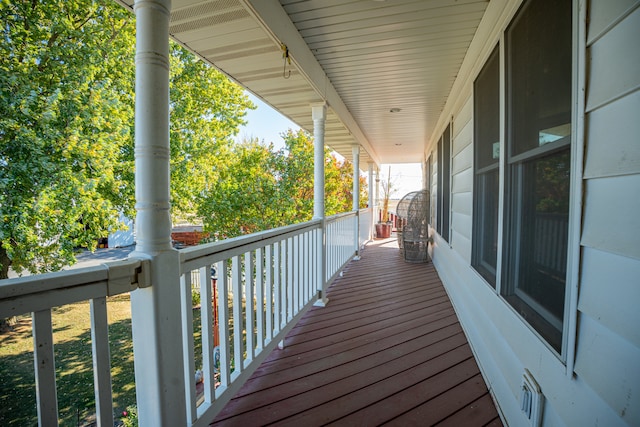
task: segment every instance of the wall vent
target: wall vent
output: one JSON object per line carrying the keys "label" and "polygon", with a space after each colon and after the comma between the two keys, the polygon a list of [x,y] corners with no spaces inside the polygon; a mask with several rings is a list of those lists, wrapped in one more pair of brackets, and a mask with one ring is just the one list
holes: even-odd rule
{"label": "wall vent", "polygon": [[544,398],[539,386],[529,371],[525,368],[520,394],[520,402],[521,410],[532,427],[541,427],[543,403]]}

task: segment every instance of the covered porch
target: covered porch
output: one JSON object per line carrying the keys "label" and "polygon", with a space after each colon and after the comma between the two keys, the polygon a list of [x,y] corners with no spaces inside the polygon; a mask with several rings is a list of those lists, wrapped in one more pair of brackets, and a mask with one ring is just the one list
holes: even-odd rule
{"label": "covered porch", "polygon": [[[114,425],[106,297],[130,292],[138,410],[142,426],[232,424],[299,423],[304,416],[311,425],[356,420],[424,424],[426,410],[434,422],[486,424],[501,422],[449,300],[432,265],[405,265],[393,240],[375,243],[361,253],[362,246],[372,239],[372,224],[377,215],[377,192],[370,188],[372,206],[359,211],[357,184],[361,162],[368,170],[370,185],[381,163],[425,162],[425,145],[444,119],[440,115],[488,3],[482,1],[455,2],[441,1],[380,5],[373,1],[342,5],[333,2],[209,1],[124,0],[119,2],[135,11],[137,22],[136,86],[136,171],[137,247],[128,260],[96,267],[7,281],[0,285],[0,317],[32,312],[38,418],[40,425],[58,425],[57,392],[51,308],[79,301],[90,301],[92,349],[97,424],[103,426]],[[172,37],[249,89],[315,135],[314,216],[312,221],[177,251],[171,245],[169,154],[168,39]],[[354,162],[354,210],[325,218],[323,160],[325,144]],[[201,354],[196,354],[191,303],[192,277],[205,284],[210,282],[212,266],[217,271],[217,286],[200,286],[201,300],[218,302],[203,305],[201,313]],[[290,413],[263,418],[252,411],[271,411],[270,402],[255,403],[244,399],[267,394],[278,399]],[[318,40],[313,32],[327,21],[327,40]],[[307,388],[325,399],[301,399]],[[196,386],[197,370],[206,378],[201,390]],[[250,415],[250,423],[233,412],[237,408]],[[359,16],[359,22],[348,23],[348,17]],[[423,168],[423,186],[430,172]],[[296,408],[289,399],[305,402]],[[439,24],[439,33],[428,30]],[[441,36],[451,23],[451,32]]]}
{"label": "covered porch", "polygon": [[327,296],[331,302],[327,307],[313,307],[305,314],[284,339],[284,347],[273,351],[213,421],[212,426],[289,425],[437,425],[470,426],[503,425],[449,299],[432,263],[412,264],[404,262],[394,238],[370,242],[362,252],[360,261],[351,261],[328,289]]}
{"label": "covered porch", "polygon": [[[177,366],[167,366],[165,372],[148,372],[136,346],[149,338],[136,332],[136,323],[154,320],[136,313],[135,294],[148,288],[149,261],[137,258],[92,267],[8,280],[0,286],[0,315],[31,312],[39,425],[59,425],[52,311],[58,306],[89,300],[97,425],[110,426],[118,419],[113,410],[107,297],[131,292],[136,386],[140,415],[150,410],[141,395],[158,393],[159,382],[174,381],[168,391],[174,411],[182,408],[181,420],[168,420],[154,411],[146,417],[157,417],[152,423],[140,417],[140,425],[243,425],[382,425],[502,425],[501,419],[449,298],[432,263],[406,263],[399,250],[397,239],[373,239],[366,225],[369,209],[353,214],[343,214],[316,221],[181,250],[179,264],[164,266],[180,273],[180,280],[172,287],[179,295],[171,304],[179,314],[174,331],[162,331],[162,336],[173,344],[172,354],[154,353],[159,357],[172,356]],[[199,280],[201,301],[213,301],[200,307],[199,331],[195,331],[191,296],[193,280]],[[353,244],[357,220],[363,218],[357,251]],[[326,241],[323,251],[319,249],[323,228]],[[209,287],[212,266],[218,271]],[[320,276],[328,278],[322,287]]]}

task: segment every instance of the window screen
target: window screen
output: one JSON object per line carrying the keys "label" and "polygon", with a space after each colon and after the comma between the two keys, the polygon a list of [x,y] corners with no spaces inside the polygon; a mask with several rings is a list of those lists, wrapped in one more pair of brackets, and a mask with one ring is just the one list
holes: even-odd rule
{"label": "window screen", "polygon": [[474,194],[472,265],[495,289],[496,283],[496,275],[498,236],[498,222],[500,135],[500,84],[499,51],[497,46],[490,56],[474,83]]}
{"label": "window screen", "polygon": [[571,89],[572,5],[570,0],[530,0],[523,6],[506,32],[507,86],[507,167],[505,171],[506,202],[504,243],[505,259],[501,292],[506,299],[537,332],[557,351],[561,353],[565,298],[568,229],[571,123]]}

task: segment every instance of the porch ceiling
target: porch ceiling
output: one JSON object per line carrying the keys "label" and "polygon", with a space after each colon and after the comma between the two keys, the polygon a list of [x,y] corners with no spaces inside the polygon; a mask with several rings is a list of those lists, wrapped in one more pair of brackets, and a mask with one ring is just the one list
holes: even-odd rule
{"label": "porch ceiling", "polygon": [[[326,144],[350,160],[352,143],[361,145],[361,168],[366,170],[366,164],[422,162],[426,143],[430,138],[470,43],[488,4],[487,0],[173,0],[170,29],[171,36],[306,130],[313,131],[310,105],[326,101],[329,107],[325,133]],[[287,45],[292,59],[290,78],[283,78],[283,59],[280,43]],[[134,0],[119,0],[130,8]]]}

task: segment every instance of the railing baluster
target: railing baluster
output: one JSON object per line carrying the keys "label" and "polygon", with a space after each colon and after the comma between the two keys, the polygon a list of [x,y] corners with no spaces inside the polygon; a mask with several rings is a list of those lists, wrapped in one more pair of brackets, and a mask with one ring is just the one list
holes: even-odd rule
{"label": "railing baluster", "polygon": [[307,278],[306,277],[306,264],[305,260],[306,250],[306,239],[304,234],[301,234],[299,238],[300,240],[300,247],[298,251],[299,257],[298,259],[300,271],[299,275],[300,279],[299,292],[299,297],[298,306],[296,312],[298,312],[303,306],[306,301],[307,296],[306,289]]}
{"label": "railing baluster", "polygon": [[193,319],[192,301],[191,272],[181,275],[180,281],[181,289],[181,301],[182,307],[181,314],[182,320],[183,344],[184,368],[185,382],[186,414],[188,424],[193,423],[197,418],[195,380],[195,371]]}
{"label": "railing baluster", "polygon": [[[322,279],[331,280],[353,255],[352,229],[355,220],[352,214],[343,214],[321,221],[315,220],[308,224],[292,226],[227,241],[186,249],[180,253],[180,265],[175,268],[185,272],[180,278],[180,289],[181,321],[184,371],[179,374],[185,375],[186,423],[200,425],[228,400],[225,392],[235,393],[241,385],[235,380],[244,381],[266,354],[279,343],[293,326],[292,321],[302,315],[300,311],[310,307],[319,290],[325,286]],[[140,260],[132,260],[122,265],[100,269],[68,286],[55,285],[74,301],[81,300],[75,288],[88,285],[85,300],[91,303],[91,329],[97,419],[100,425],[113,425],[113,418],[107,312],[105,292],[125,293],[135,288],[139,273]],[[33,306],[28,310],[33,312],[34,361],[36,373],[38,413],[41,425],[58,425],[58,414],[51,309],[42,299],[33,298]],[[198,407],[195,377],[196,366],[192,300],[191,291],[200,288],[202,345],[202,367],[205,376],[204,403]],[[216,308],[212,303],[211,263],[216,263],[218,274]],[[214,347],[220,345],[219,378],[217,371]],[[77,279],[88,273],[64,273]],[[214,338],[216,326],[220,328],[218,341]],[[130,281],[123,281],[124,274],[130,275]],[[135,286],[123,288],[124,282]],[[215,325],[216,309],[219,323]],[[112,277],[117,280],[109,287]],[[9,283],[11,290],[16,285]]]}
{"label": "railing baluster", "polygon": [[293,275],[293,279],[291,283],[292,287],[293,299],[293,303],[291,311],[291,318],[298,310],[300,302],[300,258],[299,254],[300,246],[300,235],[293,236],[293,249],[292,254],[293,258],[292,265]]}
{"label": "railing baluster", "polygon": [[273,310],[274,312],[273,302],[273,245],[267,245],[265,249],[265,257],[266,279],[265,288],[266,310],[266,342],[271,342],[273,335]]}
{"label": "railing baluster", "polygon": [[246,347],[246,362],[245,366],[253,360],[255,353],[255,347],[254,343],[255,335],[255,319],[254,312],[255,308],[254,297],[254,258],[253,251],[248,251],[244,256],[245,263],[244,267],[245,273],[245,325]]}
{"label": "railing baluster", "polygon": [[301,288],[302,290],[302,299],[300,309],[305,305],[309,298],[308,286],[309,282],[309,263],[313,261],[309,256],[309,245],[308,236],[306,232],[301,236],[303,243],[301,252],[302,284]]}
{"label": "railing baluster", "polygon": [[309,279],[308,275],[309,269],[309,263],[313,261],[309,256],[309,245],[307,232],[302,235],[303,242],[301,254],[301,261],[302,259],[301,267],[303,271],[302,277],[303,277],[301,289],[302,289],[302,301],[301,308],[308,299],[308,287]]}
{"label": "railing baluster", "polygon": [[233,331],[234,369],[232,375],[232,382],[234,375],[239,375],[243,370],[244,351],[243,340],[243,329],[242,302],[242,293],[241,260],[240,256],[234,256],[232,259],[232,277],[233,307]]}
{"label": "railing baluster", "polygon": [[315,288],[315,277],[317,259],[315,256],[316,244],[315,235],[315,231],[311,231],[307,233],[308,235],[308,249],[307,253],[308,267],[308,287],[307,285],[309,299],[316,297]]}
{"label": "railing baluster", "polygon": [[[220,393],[230,386],[231,376],[230,364],[231,366],[229,323],[229,305],[228,298],[229,294],[228,271],[228,263],[226,259],[218,263],[217,268],[218,279],[217,284],[218,290],[217,294],[218,298],[218,316],[219,332],[220,354]],[[215,397],[219,396],[218,392]]]}
{"label": "railing baluster", "polygon": [[112,395],[112,386],[110,368],[110,354],[108,332],[108,324],[106,302],[106,297],[90,299],[91,334],[95,400],[96,404],[96,418],[99,427],[114,426],[114,421]]}
{"label": "railing baluster", "polygon": [[287,260],[287,279],[286,283],[287,295],[287,313],[286,320],[287,324],[293,317],[294,299],[294,284],[295,280],[294,271],[294,245],[293,238],[289,237],[287,243],[288,247]]}
{"label": "railing baluster", "polygon": [[256,352],[259,353],[264,348],[265,338],[265,317],[264,313],[265,309],[264,274],[264,248],[257,248],[255,256],[256,266],[256,287],[255,291],[256,297],[256,314],[257,336]]}
{"label": "railing baluster", "polygon": [[213,301],[212,294],[212,289],[213,281],[211,277],[211,266],[208,265],[199,269],[201,312],[201,330],[203,370],[204,380],[204,398],[205,402],[213,402],[215,395],[215,372],[214,349],[215,349],[214,330],[213,326],[215,321],[212,304],[217,304],[217,301]]}
{"label": "railing baluster", "polygon": [[335,232],[334,241],[335,247],[332,273],[335,273],[337,269],[337,263],[338,259],[342,257],[342,241],[343,223],[338,221],[335,225]]}
{"label": "railing baluster", "polygon": [[281,279],[280,284],[281,302],[280,329],[284,328],[287,322],[287,294],[288,282],[289,278],[287,274],[288,272],[288,240],[284,239],[281,243]]}
{"label": "railing baluster", "polygon": [[36,387],[37,409],[39,422],[39,426],[58,426],[57,395],[55,373],[55,360],[54,355],[51,310],[48,309],[32,313],[32,325],[34,345],[34,360]]}
{"label": "railing baluster", "polygon": [[276,242],[274,245],[274,282],[273,286],[274,292],[274,321],[273,319],[274,324],[273,335],[277,335],[281,329],[281,313],[282,309],[281,300],[281,252],[280,242]]}

